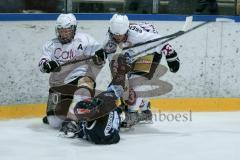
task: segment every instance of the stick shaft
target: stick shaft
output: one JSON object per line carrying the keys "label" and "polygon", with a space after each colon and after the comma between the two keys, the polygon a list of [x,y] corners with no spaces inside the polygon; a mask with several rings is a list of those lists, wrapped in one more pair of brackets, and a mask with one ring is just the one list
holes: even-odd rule
{"label": "stick shaft", "polygon": [[[186,31],[182,31],[182,30],[169,35],[168,35],[152,40],[142,43],[139,43],[135,45],[130,47],[126,47],[122,49],[122,51],[132,48],[133,48],[147,44],[158,41],[163,40],[165,41],[160,42],[158,45],[148,48],[141,52],[137,55],[136,56],[140,55],[140,54],[152,49],[162,44],[166,43],[183,35],[196,29],[209,23],[211,22],[205,22],[203,23],[202,23]],[[61,66],[65,66],[70,64],[74,64],[80,62],[92,59],[92,57],[89,57],[84,59],[72,60],[67,62],[61,65]],[[165,39],[167,40],[164,40]]]}
{"label": "stick shaft", "polygon": [[154,46],[148,48],[140,52],[138,52],[140,53],[136,55],[132,58],[135,59],[136,59],[140,56],[142,56],[142,52],[143,53],[152,49],[156,48],[158,46],[166,43],[183,35],[192,31],[196,29],[209,23],[211,22],[205,22],[203,23],[202,23],[186,31],[181,33],[182,34],[179,34],[176,36],[169,37],[169,38],[165,40]]}
{"label": "stick shaft", "polygon": [[168,35],[158,38],[150,40],[146,42],[136,44],[132,46],[126,47],[125,47],[121,50],[126,50],[132,48],[133,48],[147,44],[159,41],[165,39],[179,36],[180,35],[184,34],[184,33],[189,26],[191,26],[192,20],[192,16],[188,16],[190,17],[186,17],[186,20],[184,24],[182,29],[179,31],[172,34]]}

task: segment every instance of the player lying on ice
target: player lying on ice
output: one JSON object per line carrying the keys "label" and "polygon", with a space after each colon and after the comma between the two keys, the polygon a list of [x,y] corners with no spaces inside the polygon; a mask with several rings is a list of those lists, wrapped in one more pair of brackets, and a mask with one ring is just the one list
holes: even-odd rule
{"label": "player lying on ice", "polygon": [[82,100],[75,98],[74,99],[70,107],[69,111],[65,120],[62,124],[60,131],[61,135],[68,137],[74,137],[83,138],[96,144],[111,144],[118,143],[120,139],[119,133],[121,120],[119,116],[124,108],[124,106],[121,102],[121,97],[123,97],[125,84],[125,75],[131,70],[131,66],[129,66],[126,57],[120,55],[117,59],[115,63],[118,67],[116,69],[118,73],[113,77],[112,81],[109,86],[107,91],[101,93],[95,97]]}

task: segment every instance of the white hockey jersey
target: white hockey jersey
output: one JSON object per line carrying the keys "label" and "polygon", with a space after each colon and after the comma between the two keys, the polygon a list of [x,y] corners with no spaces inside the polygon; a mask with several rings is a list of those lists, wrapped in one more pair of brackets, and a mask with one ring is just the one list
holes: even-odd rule
{"label": "white hockey jersey", "polygon": [[[39,67],[42,72],[43,70],[43,64],[45,61],[49,61],[53,60],[58,62],[59,64],[63,64],[69,61],[69,60],[78,59],[85,59],[87,58],[95,55],[95,53],[101,46],[94,38],[89,35],[85,33],[76,33],[75,37],[74,38],[70,43],[66,44],[61,44],[59,40],[55,38],[50,41],[49,41],[43,46],[42,55],[40,58]],[[68,80],[63,80],[68,82],[65,83],[68,83],[73,80],[77,77],[86,75],[89,65],[86,63],[82,63],[75,69],[70,74],[66,76]]]}
{"label": "white hockey jersey", "polygon": [[[104,48],[108,53],[112,53],[116,52],[117,46],[118,44],[120,48],[126,47],[134,45],[138,43],[141,43],[158,38],[162,37],[161,36],[158,32],[154,26],[148,23],[141,23],[137,24],[130,24],[129,29],[127,35],[127,39],[126,41],[119,44],[116,43],[108,33],[106,40],[104,42]],[[127,52],[131,55],[129,56],[135,56],[139,53],[143,51],[147,48],[154,47],[152,46],[157,46],[150,50],[146,51],[148,53],[144,53],[144,55],[150,54],[156,52],[160,54],[161,53],[162,53],[164,46],[166,46],[166,44],[164,45],[157,45],[161,42],[157,41],[159,42],[154,42],[130,49],[125,52]],[[169,47],[171,47],[170,44]]]}

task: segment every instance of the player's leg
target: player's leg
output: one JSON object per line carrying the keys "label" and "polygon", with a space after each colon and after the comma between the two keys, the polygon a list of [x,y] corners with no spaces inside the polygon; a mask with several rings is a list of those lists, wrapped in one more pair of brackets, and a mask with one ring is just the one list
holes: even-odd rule
{"label": "player's leg", "polygon": [[79,121],[75,114],[74,108],[75,110],[75,108],[79,103],[87,101],[92,99],[95,93],[95,82],[92,78],[85,76],[81,77],[80,77],[77,82],[77,88],[74,93],[73,99],[67,112],[67,116],[66,118],[61,125],[60,134],[65,135],[67,136],[65,137],[74,137],[79,131],[79,127],[76,127],[77,124],[78,126]]}
{"label": "player's leg", "polygon": [[136,124],[140,121],[151,121],[152,117],[152,114],[149,100],[148,99],[144,99],[140,97],[136,91],[135,93],[135,87],[136,87],[138,82],[134,81],[134,77],[137,75],[132,75],[129,80],[129,88],[130,86],[129,92],[129,96],[128,100],[126,100],[127,109],[125,112],[125,119],[122,124],[122,127],[130,127]]}
{"label": "player's leg", "polygon": [[[43,118],[43,121],[48,123],[51,127],[55,128],[59,128],[61,124],[65,117],[66,117],[69,106],[73,97],[72,95],[73,95],[75,88],[72,84],[67,84],[67,85],[55,87],[50,88],[49,91],[48,101],[47,103],[46,118]],[[69,87],[70,86],[72,87]]]}
{"label": "player's leg", "polygon": [[92,78],[85,76],[81,77],[80,77],[77,84],[77,90],[74,92],[74,96],[72,102],[68,111],[67,117],[73,119],[73,120],[77,120],[77,119],[74,113],[74,109],[78,102],[86,100],[91,99],[94,97],[95,93],[95,82]]}

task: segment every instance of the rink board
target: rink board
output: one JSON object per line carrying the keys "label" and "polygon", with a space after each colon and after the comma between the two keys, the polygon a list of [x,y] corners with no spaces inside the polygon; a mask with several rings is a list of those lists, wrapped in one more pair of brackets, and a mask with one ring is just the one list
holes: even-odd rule
{"label": "rink board", "polygon": [[[240,111],[240,98],[168,98],[164,99],[151,99],[152,109],[152,110],[157,111],[179,112],[185,111],[202,112],[211,112],[232,111]],[[45,115],[46,105],[47,104],[22,104],[20,105],[14,105],[0,106],[0,119],[20,118],[41,117]]]}
{"label": "rink board", "polygon": [[[166,89],[165,93],[160,93],[156,95],[147,94],[148,97],[157,97],[161,96],[161,98],[151,100],[153,110],[168,111],[198,111],[202,112],[227,111],[240,111],[240,98],[229,98],[232,97],[240,97],[240,87],[239,82],[240,76],[239,63],[240,59],[239,54],[239,43],[240,31],[239,33],[240,20],[240,16],[207,16],[195,15],[193,18],[193,26],[197,25],[203,21],[209,21],[210,23],[196,30],[177,39],[172,42],[174,47],[178,51],[181,62],[181,67],[177,74],[173,74],[168,71],[166,61],[162,61],[161,71],[159,82],[153,81],[146,82],[145,86],[148,84],[153,84],[152,88],[157,87],[163,91],[162,88]],[[45,114],[46,104],[41,104],[47,99],[48,81],[48,75],[41,74],[37,66],[41,48],[44,42],[54,35],[54,28],[55,20],[59,14],[0,14],[0,33],[5,40],[0,45],[3,53],[8,53],[8,56],[2,57],[0,64],[7,67],[0,67],[1,76],[0,107],[0,119],[28,117],[40,117]],[[78,28],[80,31],[88,33],[101,42],[108,28],[108,21],[113,14],[77,14],[77,19],[80,20]],[[186,16],[174,15],[139,15],[131,14],[128,19],[136,21],[146,20],[154,24],[161,32],[161,34],[166,35],[176,32],[182,27]],[[235,20],[238,23],[212,22],[217,18],[227,18]],[[202,98],[175,98],[177,97],[204,97]],[[207,98],[209,97],[229,97],[227,98]],[[102,76],[98,79],[104,80]],[[15,44],[14,48],[11,44]],[[27,46],[31,43],[31,47]]]}
{"label": "rink board", "polygon": [[[180,97],[201,97],[205,98],[212,97],[240,97],[240,87],[239,83],[240,77],[240,70],[239,41],[240,33],[239,31],[240,23],[212,22],[172,41],[174,47],[178,53],[181,62],[181,66],[178,72],[174,74],[169,71],[166,60],[163,58],[159,67],[158,76],[144,83],[150,93],[146,93],[144,89],[140,88],[145,97],[175,98]],[[48,75],[40,72],[38,66],[42,45],[50,38],[54,36],[55,19],[59,14],[0,14],[0,34],[3,40],[0,44],[3,53],[7,53],[7,56],[3,56],[0,60],[0,71],[1,75],[0,80],[1,81],[0,88],[0,105],[45,103],[48,95]],[[100,42],[102,42],[107,31],[108,27],[108,21],[112,14],[76,14],[79,21],[78,30],[94,36]],[[162,35],[167,35],[175,32],[182,28],[186,16],[172,15],[129,15],[129,18],[134,21],[147,20],[155,25]],[[202,21],[210,21],[223,16],[193,16],[193,26],[203,23]],[[233,17],[229,16],[237,22],[240,20],[239,16]],[[105,76],[99,77],[101,84],[105,81]],[[100,86],[102,91],[107,88]],[[142,85],[140,79],[138,84]],[[105,86],[109,85],[105,83]]]}

